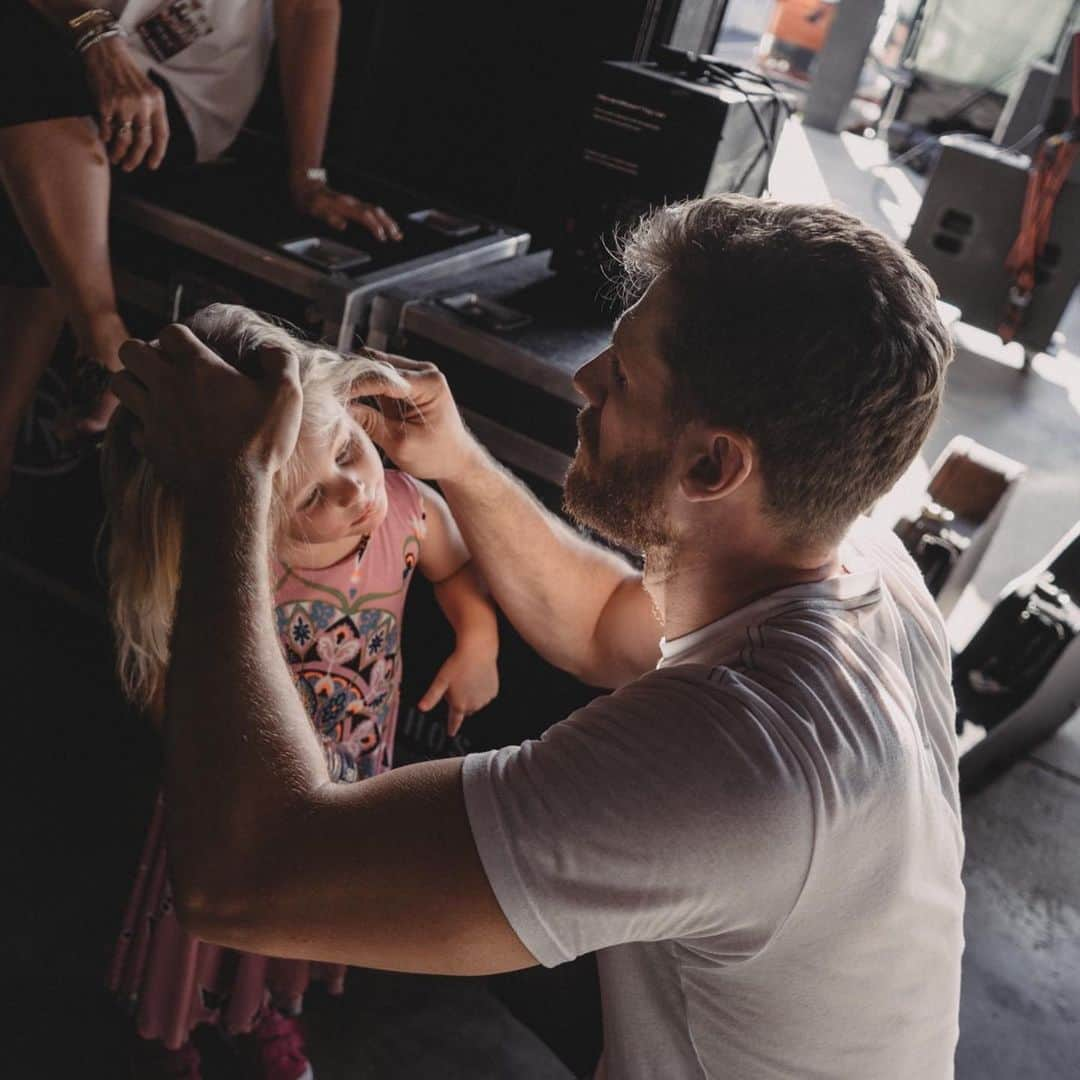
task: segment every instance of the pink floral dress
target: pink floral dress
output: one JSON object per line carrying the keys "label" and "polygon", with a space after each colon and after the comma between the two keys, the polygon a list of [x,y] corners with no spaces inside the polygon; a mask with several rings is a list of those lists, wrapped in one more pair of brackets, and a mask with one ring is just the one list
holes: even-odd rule
{"label": "pink floral dress", "polygon": [[[279,638],[302,700],[323,745],[332,779],[344,783],[371,777],[390,769],[401,682],[401,623],[407,591],[418,560],[425,529],[423,502],[416,484],[402,472],[386,472],[388,516],[366,543],[335,565],[319,570],[298,570],[275,561],[275,617]],[[187,935],[176,920],[168,877],[162,799],[159,795],[106,983],[132,1010],[140,1037],[161,1040],[172,1049],[183,1044],[196,1024],[218,1021],[232,1035],[250,1031],[268,1002],[295,1013],[311,978],[324,979],[331,993],[342,993],[346,966],[278,959],[227,950]]]}

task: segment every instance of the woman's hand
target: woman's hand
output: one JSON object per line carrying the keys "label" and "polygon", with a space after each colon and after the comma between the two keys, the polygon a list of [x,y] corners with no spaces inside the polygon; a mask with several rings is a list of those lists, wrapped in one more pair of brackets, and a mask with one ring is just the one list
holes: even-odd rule
{"label": "woman's hand", "polygon": [[499,679],[496,661],[496,652],[482,643],[461,642],[437,673],[430,687],[417,705],[422,712],[431,711],[445,696],[449,708],[447,730],[451,737],[457,734],[466,718],[491,702],[498,693]]}
{"label": "woman's hand", "polygon": [[97,106],[101,139],[106,146],[111,163],[130,173],[142,164],[155,171],[164,159],[170,135],[163,91],[138,67],[122,38],[113,37],[92,45],[82,54],[90,91]]}
{"label": "woman's hand", "polygon": [[355,222],[366,229],[381,242],[389,240],[400,241],[403,235],[394,219],[381,207],[335,190],[320,182],[302,182],[292,187],[294,201],[301,212],[322,221],[339,230],[344,230],[350,222]]}

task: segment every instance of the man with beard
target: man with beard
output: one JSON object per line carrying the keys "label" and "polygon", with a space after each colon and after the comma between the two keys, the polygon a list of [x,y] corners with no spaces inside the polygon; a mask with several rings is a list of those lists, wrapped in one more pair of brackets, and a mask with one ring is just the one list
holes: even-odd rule
{"label": "man with beard", "polygon": [[[633,296],[607,348],[576,375],[584,399],[580,446],[566,483],[567,507],[585,525],[645,557],[643,576],[545,511],[465,430],[442,376],[431,366],[394,358],[405,385],[387,379],[384,413],[368,415],[376,438],[403,469],[438,481],[498,602],[539,653],[591,683],[615,689],[523,746],[401,769],[358,786],[334,787],[291,684],[272,628],[265,558],[270,477],[297,437],[296,366],[287,355],[263,355],[260,380],[241,377],[180,328],[167,328],[157,347],[129,344],[117,392],[143,421],[147,452],[185,498],[185,550],[166,721],[167,788],[177,897],[182,916],[198,936],[252,951],[415,971],[481,974],[597,953],[604,1000],[604,1077],[949,1077],[953,1066],[962,942],[962,846],[948,646],[941,618],[900,544],[860,517],[896,480],[920,448],[937,410],[951,349],[927,274],[895,244],[837,210],[717,196],[664,209],[639,225],[622,254]],[[366,857],[349,859],[353,835]]]}

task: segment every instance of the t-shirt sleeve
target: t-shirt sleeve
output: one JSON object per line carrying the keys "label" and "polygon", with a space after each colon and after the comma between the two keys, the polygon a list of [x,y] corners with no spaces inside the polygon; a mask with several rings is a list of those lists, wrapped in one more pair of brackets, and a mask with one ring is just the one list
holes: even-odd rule
{"label": "t-shirt sleeve", "polygon": [[550,967],[588,952],[628,942],[712,938],[711,946],[733,962],[750,957],[766,945],[790,913],[806,879],[814,845],[813,801],[803,765],[770,702],[732,684],[725,670],[687,665],[658,671],[578,711],[535,741],[465,758],[463,772],[465,800],[473,836],[491,886],[513,929],[539,962]]}

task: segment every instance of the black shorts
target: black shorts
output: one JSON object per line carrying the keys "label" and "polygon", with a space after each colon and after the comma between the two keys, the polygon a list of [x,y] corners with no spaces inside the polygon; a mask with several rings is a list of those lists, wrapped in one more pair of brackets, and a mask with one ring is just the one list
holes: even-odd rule
{"label": "black shorts", "polygon": [[[85,77],[81,57],[73,51],[66,35],[25,0],[0,0],[0,128],[67,117],[94,116],[96,111]],[[50,283],[19,223],[6,193],[0,185],[0,285],[43,288]],[[170,137],[163,170],[189,166],[196,160],[192,132],[167,82],[151,74],[165,95]],[[131,175],[145,181],[144,169]],[[127,174],[118,174],[117,179],[129,180]]]}

